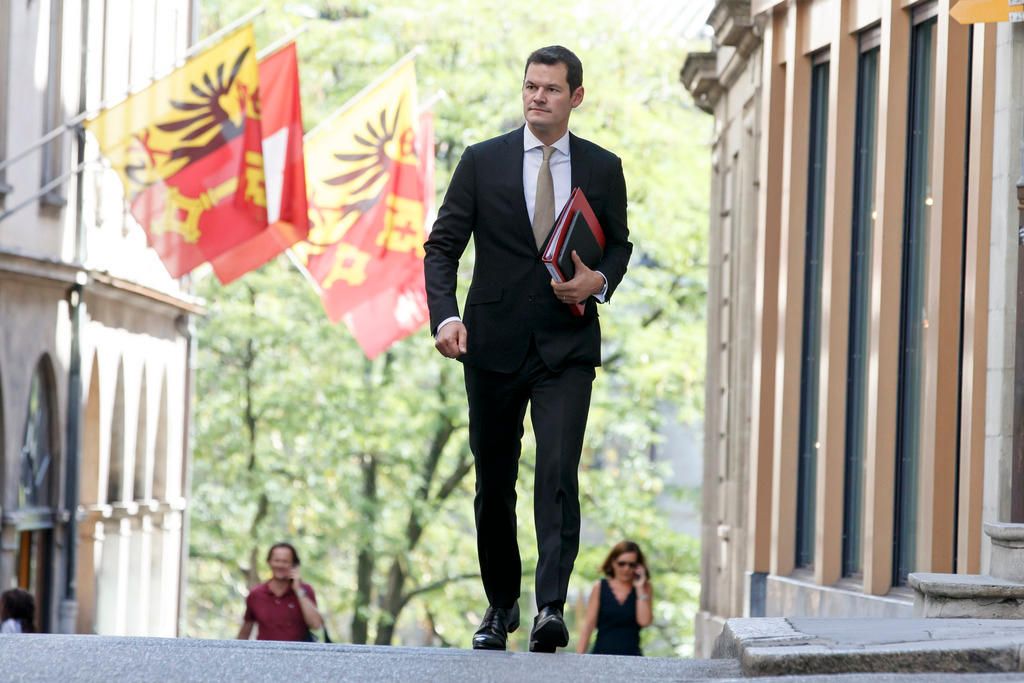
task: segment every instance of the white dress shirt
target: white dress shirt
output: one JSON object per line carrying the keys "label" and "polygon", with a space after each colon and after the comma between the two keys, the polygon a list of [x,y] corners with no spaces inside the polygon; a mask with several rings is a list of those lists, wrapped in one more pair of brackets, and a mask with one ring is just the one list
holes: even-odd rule
{"label": "white dress shirt", "polygon": [[[553,180],[555,216],[557,217],[568,200],[571,190],[571,169],[569,145],[569,136],[568,131],[552,145],[555,149],[549,160],[549,166]],[[533,225],[538,171],[543,160],[542,143],[531,131],[527,125],[524,129],[524,146],[523,179],[524,194],[530,220]]]}

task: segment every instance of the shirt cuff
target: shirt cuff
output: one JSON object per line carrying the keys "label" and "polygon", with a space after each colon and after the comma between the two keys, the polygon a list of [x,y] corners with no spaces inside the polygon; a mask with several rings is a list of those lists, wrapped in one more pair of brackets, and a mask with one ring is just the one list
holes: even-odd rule
{"label": "shirt cuff", "polygon": [[600,303],[605,303],[608,287],[608,282],[606,277],[599,271],[594,271],[598,274],[603,278],[604,282],[604,286],[601,291],[593,295],[596,300]]}
{"label": "shirt cuff", "polygon": [[438,326],[435,334],[435,338],[440,332],[443,327],[449,323],[455,321],[461,321],[460,317],[456,316],[451,317],[447,318],[441,322]]}

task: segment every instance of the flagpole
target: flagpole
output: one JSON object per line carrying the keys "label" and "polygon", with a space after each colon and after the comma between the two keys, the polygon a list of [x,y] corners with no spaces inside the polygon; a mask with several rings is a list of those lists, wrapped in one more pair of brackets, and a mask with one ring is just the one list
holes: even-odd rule
{"label": "flagpole", "polygon": [[217,40],[224,35],[234,30],[251,21],[265,12],[267,8],[265,4],[261,4],[241,17],[229,23],[209,36],[199,41],[186,50],[183,56],[186,58],[190,57],[199,52],[207,45]]}
{"label": "flagpole", "polygon": [[423,101],[418,103],[418,108],[420,112],[432,110],[435,105],[442,100],[447,98],[447,92],[443,89],[434,93]]}
{"label": "flagpole", "polygon": [[[120,95],[116,99],[112,98],[101,103],[97,108],[83,111],[53,129],[20,152],[0,161],[0,170],[4,169],[65,132],[88,118],[94,113],[105,109],[128,98]],[[206,38],[198,42],[186,50],[181,59],[186,60],[203,49],[208,44],[228,33],[249,22],[266,11],[266,5],[261,5],[238,19],[231,22]],[[173,71],[173,69],[165,73],[154,74],[147,79],[146,86]],[[126,93],[129,95],[141,89],[139,85],[130,86]],[[182,60],[176,60],[174,69],[179,68]]]}
{"label": "flagpole", "polygon": [[309,24],[304,23],[267,47],[257,53],[257,58],[261,60],[277,51],[293,41],[308,30]]}
{"label": "flagpole", "polygon": [[319,123],[312,129],[304,135],[304,139],[310,138],[313,134],[318,132],[344,113],[371,91],[377,87],[401,68],[425,51],[425,46],[419,45],[410,51],[369,84],[352,97],[343,105],[333,113]]}
{"label": "flagpole", "polygon": [[285,252],[292,263],[300,272],[315,291],[318,297],[322,297],[323,290],[319,283],[312,277],[305,265],[300,259],[291,247],[290,247],[285,250]]}

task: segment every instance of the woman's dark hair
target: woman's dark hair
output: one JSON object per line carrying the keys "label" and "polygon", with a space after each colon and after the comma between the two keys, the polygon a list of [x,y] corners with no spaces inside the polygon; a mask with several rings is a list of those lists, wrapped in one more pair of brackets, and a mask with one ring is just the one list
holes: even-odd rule
{"label": "woman's dark hair", "polygon": [[35,611],[34,596],[27,591],[19,588],[5,590],[0,596],[0,620],[14,619],[20,622],[23,633],[32,633],[36,632],[34,621]]}
{"label": "woman's dark hair", "polygon": [[567,68],[567,79],[570,97],[583,83],[583,68],[580,59],[569,49],[559,45],[555,45],[537,49],[529,55],[524,72],[524,78],[530,64],[535,63],[550,65],[561,63],[565,64]]}
{"label": "woman's dark hair", "polygon": [[277,542],[270,547],[267,554],[267,562],[269,562],[274,550],[278,548],[286,548],[291,551],[293,559],[293,566],[300,566],[301,562],[296,550],[293,545],[287,542]]}
{"label": "woman's dark hair", "polygon": [[646,577],[650,578],[650,572],[643,553],[637,544],[630,540],[623,540],[613,547],[601,567],[602,572],[610,578],[614,576],[614,562],[620,555],[630,552],[636,553],[638,563],[644,567],[646,571]]}

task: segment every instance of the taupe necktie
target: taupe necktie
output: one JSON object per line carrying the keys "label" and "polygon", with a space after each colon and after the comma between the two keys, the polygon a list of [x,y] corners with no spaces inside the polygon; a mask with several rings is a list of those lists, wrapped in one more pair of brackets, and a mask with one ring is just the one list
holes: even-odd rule
{"label": "taupe necktie", "polygon": [[543,158],[538,171],[534,210],[533,231],[538,250],[542,246],[555,221],[554,192],[552,175],[550,169],[549,160],[556,147],[545,145],[541,147]]}

